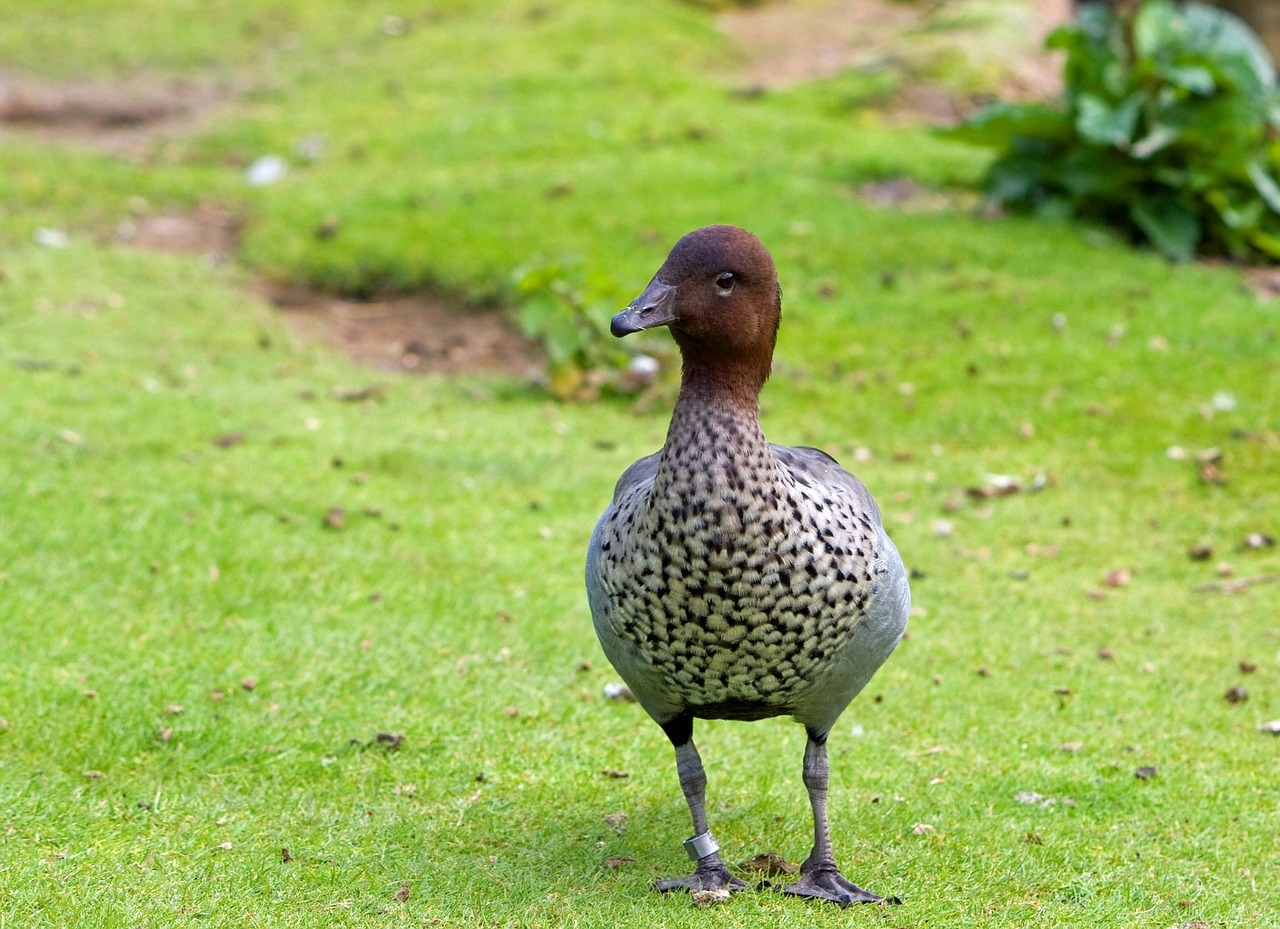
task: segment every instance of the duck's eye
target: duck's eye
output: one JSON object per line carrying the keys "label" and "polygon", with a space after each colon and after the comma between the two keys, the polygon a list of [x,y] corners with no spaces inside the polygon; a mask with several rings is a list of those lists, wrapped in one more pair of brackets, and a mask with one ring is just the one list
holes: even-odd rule
{"label": "duck's eye", "polygon": [[729,272],[724,272],[717,277],[715,284],[721,295],[727,295],[733,288],[735,282],[735,278],[733,274]]}

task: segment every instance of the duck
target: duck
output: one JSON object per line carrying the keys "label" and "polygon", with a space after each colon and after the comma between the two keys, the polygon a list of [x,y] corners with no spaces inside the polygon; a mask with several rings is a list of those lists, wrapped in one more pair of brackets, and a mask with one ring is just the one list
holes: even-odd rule
{"label": "duck", "polygon": [[781,313],[781,290],[773,257],[754,234],[736,226],[720,224],[697,229],[680,238],[642,293],[610,321],[615,338],[665,326],[673,337],[682,359],[680,386],[663,448],[625,469],[589,540],[585,583],[594,627],[605,656],[674,748],[677,776],[691,815],[694,835],[682,843],[694,865],[693,875],[654,882],[659,891],[732,893],[748,885],[729,871],[707,822],[705,770],[693,739],[694,720],[755,720],[788,715],[805,727],[807,737],[801,772],[812,810],[815,841],[795,880],[782,893],[847,905],[885,900],[844,877],[834,857],[828,818],[828,738],[839,717],[891,654],[905,632],[912,599],[903,560],[885,530],[880,508],[863,483],[820,449],[771,444],[760,429],[759,396],[770,374]]}

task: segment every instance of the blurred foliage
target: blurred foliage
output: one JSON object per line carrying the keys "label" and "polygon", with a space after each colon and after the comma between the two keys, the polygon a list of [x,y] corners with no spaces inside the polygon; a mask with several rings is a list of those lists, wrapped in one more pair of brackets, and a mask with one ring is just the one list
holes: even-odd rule
{"label": "blurred foliage", "polygon": [[1187,260],[1198,252],[1249,260],[1280,260],[1280,186],[1276,180],[1280,107],[1274,67],[1256,35],[1236,16],[1203,4],[1148,0],[1111,9],[1094,3],[1081,8],[1077,22],[1058,28],[1049,38],[1047,47],[1065,51],[1065,103],[989,104],[947,135],[959,140],[997,147],[1002,152],[986,175],[986,195],[997,204],[1042,215],[1066,215],[1104,222],[1150,243],[1170,259]]}
{"label": "blurred foliage", "polygon": [[645,339],[616,340],[610,333],[610,318],[623,307],[622,292],[614,278],[598,272],[588,272],[580,260],[537,260],[517,269],[513,276],[519,306],[518,319],[524,335],[540,343],[548,357],[547,388],[559,399],[591,399],[603,392],[635,393],[653,382],[661,366]]}

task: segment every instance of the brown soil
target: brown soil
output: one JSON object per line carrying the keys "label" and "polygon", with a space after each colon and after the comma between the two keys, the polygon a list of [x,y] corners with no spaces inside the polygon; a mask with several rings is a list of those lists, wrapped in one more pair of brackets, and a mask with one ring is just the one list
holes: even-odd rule
{"label": "brown soil", "polygon": [[718,27],[750,54],[743,68],[743,75],[753,84],[766,88],[784,87],[831,76],[850,68],[872,65],[883,60],[902,31],[919,26],[920,12],[905,4],[870,0],[826,0],[817,4],[774,3],[730,9],[719,16]]}
{"label": "brown soil", "polygon": [[[508,313],[498,307],[464,307],[459,299],[426,290],[359,301],[306,285],[262,281],[254,289],[277,308],[287,326],[303,341],[322,343],[340,351],[359,364],[377,370],[452,375],[474,372],[497,373],[520,377],[535,376],[544,364],[539,346],[516,331]],[[191,212],[150,215],[126,222],[118,232],[129,245],[156,251],[204,255],[217,264],[231,256],[238,245],[240,222],[233,214],[207,201]]]}
{"label": "brown soil", "polygon": [[[1045,36],[1072,15],[1072,0],[987,0],[966,12],[965,3],[909,2],[902,0],[817,0],[813,2],[776,2],[726,11],[718,19],[719,28],[749,54],[741,73],[751,85],[763,88],[779,88],[831,76],[848,69],[878,70],[893,66],[912,76],[893,103],[895,115],[952,123],[973,107],[972,97],[997,92],[1002,96],[1044,97],[1060,89],[1059,62],[1043,50]],[[964,59],[964,70],[985,76],[979,81],[992,84],[982,92],[947,89],[929,76],[940,60],[948,56]]]}
{"label": "brown soil", "polygon": [[227,91],[208,82],[137,78],[109,83],[82,81],[50,82],[0,72],[0,125],[28,132],[38,138],[53,142],[82,144],[127,157],[143,157],[154,143],[195,131],[215,105],[228,96]]}
{"label": "brown soil", "polygon": [[202,254],[219,263],[232,255],[238,246],[241,223],[235,215],[211,202],[204,201],[189,213],[146,215],[135,220],[125,220],[117,229],[117,235],[124,241],[136,247],[160,252]]}
{"label": "brown soil", "polygon": [[544,365],[539,347],[515,331],[508,312],[496,307],[462,308],[458,300],[426,290],[404,295],[390,295],[370,301],[351,301],[317,289],[293,284],[265,284],[261,291],[281,310],[284,321],[303,340],[324,343],[343,352],[359,364],[378,370],[453,375],[477,372],[499,373],[520,377],[534,377]]}

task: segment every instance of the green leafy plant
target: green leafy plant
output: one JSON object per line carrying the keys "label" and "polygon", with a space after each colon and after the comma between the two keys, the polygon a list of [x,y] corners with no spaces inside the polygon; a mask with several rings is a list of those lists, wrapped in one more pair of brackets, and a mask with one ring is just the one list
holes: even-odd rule
{"label": "green leafy plant", "polygon": [[560,399],[591,399],[603,392],[634,393],[651,384],[659,368],[653,347],[643,340],[619,341],[609,333],[609,320],[625,303],[615,280],[603,274],[587,272],[576,260],[553,261],[540,259],[515,270],[514,281],[519,301],[518,321],[525,335],[541,344],[548,357],[547,388]]}
{"label": "green leafy plant", "polygon": [[985,180],[988,199],[1011,209],[1101,221],[1149,243],[1171,259],[1186,260],[1198,252],[1249,260],[1280,260],[1280,185],[1276,180],[1280,110],[1275,69],[1256,35],[1234,15],[1200,3],[1165,0],[1132,0],[1113,9],[1093,4],[1082,6],[1077,20],[1051,34],[1047,47],[1065,51],[1065,99],[1057,103],[996,103],[983,108],[948,134],[954,138],[1001,149]]}

